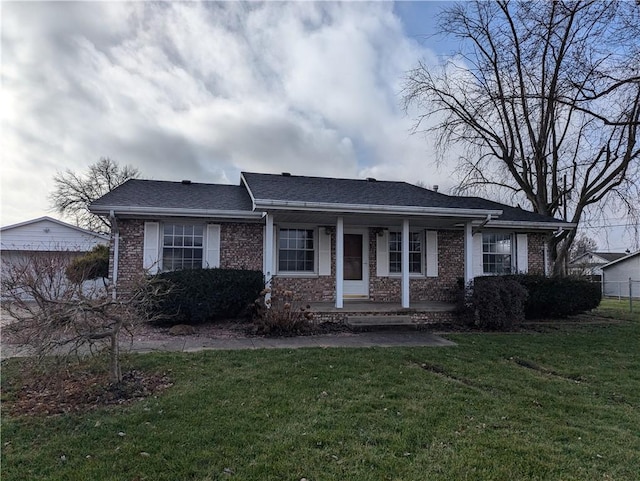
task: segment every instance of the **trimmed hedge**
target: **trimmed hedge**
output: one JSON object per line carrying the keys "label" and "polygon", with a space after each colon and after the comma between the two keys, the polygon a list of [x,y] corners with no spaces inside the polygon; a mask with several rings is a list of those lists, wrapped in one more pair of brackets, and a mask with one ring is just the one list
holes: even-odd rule
{"label": "trimmed hedge", "polygon": [[530,294],[525,305],[525,315],[526,319],[562,318],[588,311],[597,307],[601,300],[601,285],[593,283],[583,278],[573,277],[546,277],[539,275],[520,274],[516,275],[504,276],[516,281],[525,287]]}
{"label": "trimmed hedge", "polygon": [[501,276],[475,278],[472,286],[468,286],[465,290],[464,300],[461,314],[466,323],[482,329],[493,330],[509,330],[514,324],[524,320],[524,307],[527,296],[527,291],[521,284],[514,280]]}
{"label": "trimmed hedge", "polygon": [[158,274],[158,278],[168,282],[171,286],[170,292],[156,301],[154,316],[166,318],[170,324],[197,324],[215,320],[235,318],[245,314],[248,306],[252,304],[264,287],[264,280],[262,271],[227,269],[186,269]]}

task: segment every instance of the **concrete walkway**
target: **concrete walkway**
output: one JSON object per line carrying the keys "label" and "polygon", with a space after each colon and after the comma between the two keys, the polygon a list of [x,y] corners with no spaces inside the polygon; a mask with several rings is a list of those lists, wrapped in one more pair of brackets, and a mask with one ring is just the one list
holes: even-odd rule
{"label": "concrete walkway", "polygon": [[[325,348],[407,347],[427,347],[450,346],[457,344],[427,331],[386,331],[353,333],[271,338],[261,337],[252,337],[228,339],[205,338],[194,336],[179,336],[165,340],[134,340],[124,339],[120,346],[123,352],[146,353],[151,352],[193,352],[207,350],[274,349]],[[29,352],[10,345],[3,344],[0,353],[2,359],[28,356]]]}

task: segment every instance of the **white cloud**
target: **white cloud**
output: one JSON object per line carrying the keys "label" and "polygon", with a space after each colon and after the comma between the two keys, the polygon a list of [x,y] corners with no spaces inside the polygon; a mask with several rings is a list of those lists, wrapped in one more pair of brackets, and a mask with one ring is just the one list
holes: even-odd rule
{"label": "white cloud", "polygon": [[431,172],[432,146],[422,138],[408,135],[412,121],[401,111],[399,94],[403,72],[412,67],[420,57],[436,58],[406,36],[391,3],[278,3],[175,3],[12,3],[2,5],[2,102],[3,106],[2,221],[4,225],[47,213],[54,172],[66,169],[81,171],[104,155],[139,168],[147,178],[174,180],[185,178],[206,182],[237,182],[240,170],[354,177],[372,175],[379,178],[451,184],[444,173]]}

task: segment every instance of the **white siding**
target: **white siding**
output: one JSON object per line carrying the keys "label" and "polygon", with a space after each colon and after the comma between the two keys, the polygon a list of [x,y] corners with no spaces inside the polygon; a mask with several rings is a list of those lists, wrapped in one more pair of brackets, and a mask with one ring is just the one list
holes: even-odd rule
{"label": "white siding", "polygon": [[[629,279],[636,281],[640,281],[640,252],[623,260],[621,260],[610,266],[603,269],[603,292],[605,296],[629,297]],[[640,298],[640,282],[634,282],[632,294],[633,298]]]}
{"label": "white siding", "polygon": [[61,251],[84,252],[92,250],[97,244],[108,244],[108,238],[50,218],[42,218],[16,225],[3,228],[0,234],[1,250],[6,251]]}

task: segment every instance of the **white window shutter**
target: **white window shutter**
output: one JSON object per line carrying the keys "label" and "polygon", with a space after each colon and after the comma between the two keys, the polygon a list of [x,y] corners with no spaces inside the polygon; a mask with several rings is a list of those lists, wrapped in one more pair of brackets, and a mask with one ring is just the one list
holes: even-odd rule
{"label": "white window shutter", "polygon": [[376,262],[377,267],[376,272],[377,277],[387,277],[389,274],[389,231],[385,229],[377,237]]}
{"label": "white window shutter", "polygon": [[473,249],[473,277],[481,276],[484,274],[483,269],[483,254],[482,237],[482,233],[477,233],[473,235],[472,249]]}
{"label": "white window shutter", "polygon": [[272,274],[274,275],[278,272],[279,268],[279,246],[278,242],[279,238],[279,227],[274,224],[273,233],[273,249],[272,253],[273,265],[271,269]]}
{"label": "white window shutter", "polygon": [[427,277],[438,277],[438,235],[437,231],[426,231],[426,273]]}
{"label": "white window shutter", "polygon": [[321,276],[331,276],[331,234],[326,233],[324,228],[318,228],[318,274]]}
{"label": "white window shutter", "polygon": [[527,234],[517,234],[516,239],[516,250],[517,254],[516,263],[516,272],[521,273],[528,273],[528,239]]}
{"label": "white window shutter", "polygon": [[160,266],[160,255],[159,257],[160,249],[160,224],[157,222],[144,222],[144,229],[143,252],[143,268],[150,274],[154,274],[158,273]]}
{"label": "white window shutter", "polygon": [[207,224],[206,228],[205,251],[205,255],[203,259],[203,268],[220,268],[220,234],[221,226],[218,224]]}

